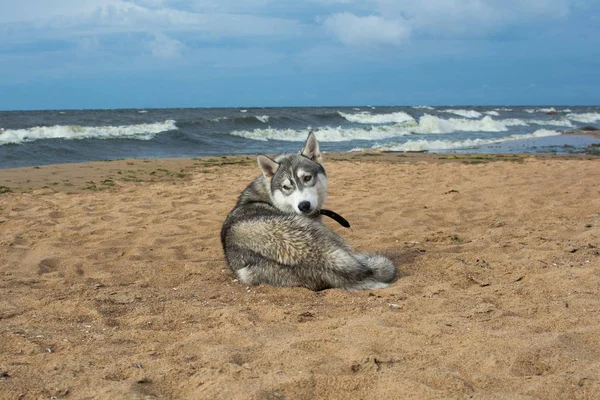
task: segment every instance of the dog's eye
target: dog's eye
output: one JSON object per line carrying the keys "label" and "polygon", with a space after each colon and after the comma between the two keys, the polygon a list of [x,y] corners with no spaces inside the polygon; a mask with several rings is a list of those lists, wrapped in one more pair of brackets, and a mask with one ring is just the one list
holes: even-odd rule
{"label": "dog's eye", "polygon": [[288,185],[285,184],[282,186],[283,190],[287,191],[291,191],[292,189],[292,187]]}
{"label": "dog's eye", "polygon": [[305,175],[303,178],[304,182],[308,182],[312,179],[312,175]]}

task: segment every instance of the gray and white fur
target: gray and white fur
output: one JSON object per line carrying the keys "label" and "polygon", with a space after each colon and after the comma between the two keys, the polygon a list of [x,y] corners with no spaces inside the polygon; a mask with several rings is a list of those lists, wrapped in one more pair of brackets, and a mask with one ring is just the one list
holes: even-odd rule
{"label": "gray and white fur", "polygon": [[396,279],[397,271],[391,260],[383,256],[356,252],[338,235],[321,222],[319,211],[326,199],[327,178],[317,140],[311,131],[300,154],[284,153],[273,159],[260,154],[257,159],[262,175],[250,184],[242,193],[233,209],[226,218],[221,231],[221,240],[227,262],[234,273],[241,282],[252,285],[265,283],[277,286],[294,287],[304,287],[316,291],[331,288],[342,288],[350,290],[385,288]]}

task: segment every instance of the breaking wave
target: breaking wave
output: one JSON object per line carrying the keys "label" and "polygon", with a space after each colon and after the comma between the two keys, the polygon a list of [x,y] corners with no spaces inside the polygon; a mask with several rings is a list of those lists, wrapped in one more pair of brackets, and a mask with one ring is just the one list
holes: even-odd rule
{"label": "breaking wave", "polygon": [[[479,138],[453,141],[451,140],[436,140],[432,141],[424,140],[416,140],[398,144],[374,145],[371,149],[386,151],[413,152],[416,151],[427,151],[450,150],[475,148],[480,146],[518,140],[562,135],[556,131],[540,129],[531,134],[516,134],[494,139],[483,139]],[[351,151],[363,151],[367,149],[358,148]]]}
{"label": "breaking wave", "polygon": [[571,113],[567,115],[568,118],[575,121],[585,123],[594,123],[600,121],[600,113],[585,113],[577,114],[575,113]]}
{"label": "breaking wave", "polygon": [[443,110],[443,112],[453,114],[467,118],[480,118],[483,114],[477,111],[473,110],[453,109],[445,109],[447,110]]}
{"label": "breaking wave", "polygon": [[356,123],[367,124],[380,124],[401,123],[410,121],[414,121],[414,118],[408,114],[404,112],[397,112],[385,114],[372,114],[365,112],[354,114],[350,114],[338,111],[339,115],[350,122]]}
{"label": "breaking wave", "polygon": [[560,113],[566,113],[571,112],[571,110],[567,108],[567,109],[558,110],[554,107],[547,107],[545,108],[539,108],[535,109],[531,108],[525,109],[524,111],[530,114],[537,113],[553,114]]}
{"label": "breaking wave", "polygon": [[[242,123],[257,120],[265,124],[269,122],[270,118],[268,115],[247,115],[239,117],[226,117],[228,116],[220,117],[216,117],[209,120],[210,122],[215,123],[219,123],[225,121],[232,121],[236,123]],[[198,122],[202,123],[203,121]]]}
{"label": "breaking wave", "polygon": [[310,130],[323,142],[342,142],[356,140],[376,140],[396,137],[410,135],[410,132],[397,129],[395,126],[377,126],[368,129],[358,128],[322,127],[313,129],[309,128],[305,129],[276,129],[272,128],[237,131],[231,132],[231,135],[242,137],[248,139],[265,141],[269,140],[292,141],[304,142]]}
{"label": "breaking wave", "polygon": [[549,107],[547,108],[543,108],[536,110],[536,112],[549,113],[555,113],[558,111],[553,107]]}
{"label": "breaking wave", "polygon": [[508,126],[527,125],[526,123],[518,119],[502,120],[494,120],[491,116],[486,116],[479,120],[467,119],[459,119],[455,118],[445,119],[426,114],[419,119],[419,124],[410,130],[414,133],[423,134],[431,134],[452,133],[457,131],[472,132],[500,132],[508,130]]}
{"label": "breaking wave", "polygon": [[151,140],[156,134],[177,129],[176,121],[172,120],[167,120],[162,122],[119,126],[89,126],[69,125],[39,126],[30,128],[0,131],[0,145],[13,144],[18,144],[45,139],[63,139],[67,140],[84,139],[114,139],[121,138],[143,140]]}
{"label": "breaking wave", "polygon": [[[517,119],[494,120],[491,116],[486,116],[480,119],[465,119],[455,118],[445,119],[426,114],[417,121],[413,119],[391,125],[377,125],[361,128],[323,127],[313,129],[309,128],[303,129],[279,129],[271,128],[247,130],[236,130],[229,134],[254,140],[304,141],[309,131],[313,130],[321,142],[339,142],[357,140],[378,140],[417,134],[421,135],[450,134],[456,132],[504,132],[509,131],[509,127],[516,126],[528,126],[527,122]],[[555,125],[571,127],[569,121],[558,121]],[[553,126],[552,121],[539,121],[539,124]]]}

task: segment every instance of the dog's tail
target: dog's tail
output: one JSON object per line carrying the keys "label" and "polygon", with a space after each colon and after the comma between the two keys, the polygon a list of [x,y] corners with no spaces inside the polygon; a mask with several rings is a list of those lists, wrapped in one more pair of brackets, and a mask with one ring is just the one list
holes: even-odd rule
{"label": "dog's tail", "polygon": [[372,271],[372,275],[368,278],[347,287],[350,290],[364,290],[384,288],[388,286],[396,280],[397,276],[397,270],[392,261],[384,256],[376,254],[359,253],[354,255],[360,262],[364,266]]}
{"label": "dog's tail", "polygon": [[395,281],[397,278],[398,271],[392,261],[386,257],[381,255],[376,255],[372,257],[374,262],[373,266],[374,270],[376,279],[382,282],[389,284]]}
{"label": "dog's tail", "polygon": [[397,277],[397,270],[391,260],[384,256],[376,254],[367,254],[368,260],[368,265],[372,270],[374,274],[373,277],[376,280],[380,282],[389,284],[393,282]]}

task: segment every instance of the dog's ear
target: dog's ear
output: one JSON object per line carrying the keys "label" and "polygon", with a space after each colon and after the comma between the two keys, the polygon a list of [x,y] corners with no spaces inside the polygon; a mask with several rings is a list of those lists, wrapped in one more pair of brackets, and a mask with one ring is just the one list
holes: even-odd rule
{"label": "dog's ear", "polygon": [[263,155],[258,155],[257,158],[258,165],[262,172],[265,178],[270,179],[274,176],[277,171],[280,165],[275,161],[268,157]]}
{"label": "dog's ear", "polygon": [[313,132],[314,131],[310,131],[307,139],[303,148],[300,153],[304,156],[320,164],[324,163],[323,162],[321,153],[319,149],[319,145],[317,140]]}

